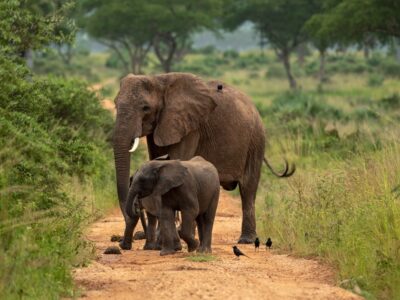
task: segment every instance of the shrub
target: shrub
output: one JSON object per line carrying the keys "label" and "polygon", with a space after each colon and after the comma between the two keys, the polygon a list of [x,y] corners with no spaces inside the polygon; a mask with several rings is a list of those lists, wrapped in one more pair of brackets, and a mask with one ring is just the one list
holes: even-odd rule
{"label": "shrub", "polygon": [[52,77],[35,78],[24,66],[15,63],[0,55],[0,230],[0,298],[5,299],[23,298],[36,299],[55,299],[64,296],[74,296],[73,282],[70,271],[73,265],[84,264],[90,252],[90,246],[81,238],[83,227],[89,219],[86,197],[95,197],[93,192],[83,195],[75,195],[74,186],[66,184],[72,178],[77,178],[77,184],[95,186],[99,193],[109,196],[108,189],[114,185],[114,175],[109,163],[113,159],[105,140],[110,135],[112,123],[111,115],[100,107],[99,101],[93,93],[89,92],[85,84],[75,80],[68,80]]}
{"label": "shrub", "polygon": [[239,57],[239,53],[235,50],[227,50],[223,52],[223,57],[227,59],[235,59]]}
{"label": "shrub", "polygon": [[383,85],[384,80],[384,76],[383,76],[380,74],[379,74],[373,73],[375,74],[370,74],[368,78],[367,85],[371,87],[378,87]]}
{"label": "shrub", "polygon": [[393,59],[388,59],[383,61],[381,67],[382,71],[385,76],[400,77],[400,63]]}

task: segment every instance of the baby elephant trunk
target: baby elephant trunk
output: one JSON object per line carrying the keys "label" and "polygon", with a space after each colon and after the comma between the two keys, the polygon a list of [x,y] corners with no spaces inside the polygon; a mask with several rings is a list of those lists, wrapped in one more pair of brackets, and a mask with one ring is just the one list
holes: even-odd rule
{"label": "baby elephant trunk", "polygon": [[138,204],[138,193],[134,191],[130,190],[128,195],[128,199],[126,205],[125,210],[127,214],[130,218],[137,218],[139,214],[140,210]]}

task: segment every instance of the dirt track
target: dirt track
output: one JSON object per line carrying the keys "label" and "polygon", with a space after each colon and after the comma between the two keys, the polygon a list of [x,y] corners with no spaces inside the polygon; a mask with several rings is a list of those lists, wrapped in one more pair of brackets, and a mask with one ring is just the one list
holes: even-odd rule
{"label": "dirt track", "polygon": [[82,297],[89,299],[200,299],[362,299],[349,292],[334,286],[333,274],[331,270],[315,261],[295,258],[266,251],[263,246],[256,254],[253,245],[239,245],[240,249],[251,257],[238,260],[232,255],[232,247],[239,235],[241,216],[240,201],[222,192],[213,234],[213,254],[217,259],[207,262],[192,262],[186,249],[173,256],[159,257],[159,251],[142,251],[144,241],[135,241],[132,251],[123,251],[122,255],[103,255],[104,249],[111,245],[110,238],[111,234],[120,234],[123,230],[123,220],[120,213],[117,209],[109,216],[93,224],[87,234],[88,239],[95,242],[98,258],[89,267],[75,270],[74,274],[76,281],[82,288]]}

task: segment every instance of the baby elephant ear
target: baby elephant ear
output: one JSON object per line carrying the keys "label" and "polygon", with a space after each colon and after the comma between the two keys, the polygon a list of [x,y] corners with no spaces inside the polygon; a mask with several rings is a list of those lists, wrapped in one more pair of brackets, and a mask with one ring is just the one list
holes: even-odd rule
{"label": "baby elephant ear", "polygon": [[217,105],[211,94],[211,90],[203,80],[191,74],[185,74],[173,73],[168,75],[167,80],[167,86],[165,90],[163,107],[161,111],[157,126],[154,132],[154,141],[157,146],[165,146],[174,144],[180,142],[182,138],[191,132],[199,128],[200,125],[216,107]]}
{"label": "baby elephant ear", "polygon": [[182,165],[180,161],[173,161],[175,162],[167,163],[161,166],[159,170],[158,181],[154,191],[156,195],[162,195],[166,193],[173,188],[179,187],[184,183],[184,179],[188,176],[188,172],[187,168]]}

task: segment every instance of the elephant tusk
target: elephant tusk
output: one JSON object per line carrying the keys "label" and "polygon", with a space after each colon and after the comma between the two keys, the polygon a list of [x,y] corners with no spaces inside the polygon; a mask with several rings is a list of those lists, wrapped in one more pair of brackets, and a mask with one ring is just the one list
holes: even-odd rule
{"label": "elephant tusk", "polygon": [[137,137],[135,138],[132,148],[128,151],[131,153],[133,152],[138,148],[139,144],[139,138]]}

